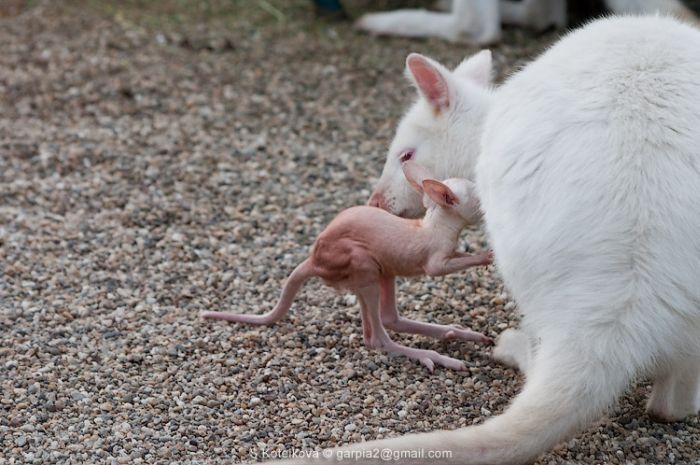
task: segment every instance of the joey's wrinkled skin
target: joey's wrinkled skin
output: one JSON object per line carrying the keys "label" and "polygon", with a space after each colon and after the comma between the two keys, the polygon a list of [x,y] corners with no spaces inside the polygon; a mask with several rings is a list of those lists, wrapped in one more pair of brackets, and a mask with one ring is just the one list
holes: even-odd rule
{"label": "joey's wrinkled skin", "polygon": [[423,192],[427,211],[423,220],[402,219],[381,209],[368,206],[358,206],[342,211],[317,238],[310,256],[293,271],[284,288],[279,302],[273,310],[263,315],[237,314],[222,312],[204,312],[201,316],[205,318],[264,325],[271,324],[282,318],[290,308],[296,294],[306,280],[314,276],[322,278],[326,284],[340,290],[353,291],[360,301],[364,341],[367,346],[418,360],[432,372],[436,364],[456,370],[466,369],[464,363],[433,351],[409,348],[396,343],[390,339],[385,329],[420,334],[443,339],[455,338],[486,343],[492,342],[488,337],[465,328],[420,322],[400,317],[396,309],[394,284],[396,276],[443,275],[475,266],[489,264],[493,260],[490,252],[473,255],[456,252],[460,233],[466,225],[478,221],[480,214],[473,183],[460,179],[451,179],[441,182],[431,179],[426,169],[413,162],[406,162],[403,167],[406,176],[413,187]]}

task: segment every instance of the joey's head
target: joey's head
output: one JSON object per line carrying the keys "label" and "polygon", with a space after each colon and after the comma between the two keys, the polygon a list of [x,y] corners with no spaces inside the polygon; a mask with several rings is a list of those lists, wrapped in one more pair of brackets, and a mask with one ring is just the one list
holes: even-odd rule
{"label": "joey's head", "polygon": [[382,174],[370,198],[368,203],[403,217],[420,217],[425,210],[419,194],[411,188],[402,172],[402,164],[408,161],[416,161],[431,171],[438,180],[453,177],[472,179],[478,155],[481,132],[491,98],[490,82],[492,63],[490,51],[485,50],[465,59],[453,72],[431,59],[415,53],[408,56],[406,62],[406,75],[418,89],[418,98],[399,124],[389,150]]}
{"label": "joey's head", "polygon": [[447,214],[459,218],[461,223],[465,225],[477,223],[481,218],[480,204],[475,184],[467,179],[459,178],[451,178],[441,182],[435,179],[427,168],[413,161],[407,161],[402,166],[402,170],[408,183],[415,192],[422,197],[422,204],[425,210],[441,209]]}

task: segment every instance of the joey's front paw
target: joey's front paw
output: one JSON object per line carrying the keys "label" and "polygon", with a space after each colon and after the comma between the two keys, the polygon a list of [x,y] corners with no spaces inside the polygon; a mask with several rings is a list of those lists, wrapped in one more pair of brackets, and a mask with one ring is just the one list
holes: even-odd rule
{"label": "joey's front paw", "polygon": [[474,256],[477,265],[484,265],[484,266],[492,264],[494,260],[494,254],[493,250],[488,250],[488,251],[476,254]]}

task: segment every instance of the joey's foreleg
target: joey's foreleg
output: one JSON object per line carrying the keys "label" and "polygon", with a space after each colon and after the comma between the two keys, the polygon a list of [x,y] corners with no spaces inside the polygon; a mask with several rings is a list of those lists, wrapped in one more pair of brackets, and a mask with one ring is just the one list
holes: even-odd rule
{"label": "joey's foreleg", "polygon": [[406,318],[400,316],[397,309],[395,297],[395,278],[392,276],[382,276],[380,279],[380,310],[381,320],[385,328],[398,332],[418,334],[440,339],[459,339],[487,343],[492,343],[491,339],[481,333],[456,325],[442,325],[418,321]]}
{"label": "joey's foreleg", "polygon": [[473,266],[490,265],[493,261],[493,252],[489,251],[476,254],[472,254],[456,253],[450,256],[444,257],[437,256],[430,259],[425,268],[426,273],[430,276],[441,276],[464,270]]}

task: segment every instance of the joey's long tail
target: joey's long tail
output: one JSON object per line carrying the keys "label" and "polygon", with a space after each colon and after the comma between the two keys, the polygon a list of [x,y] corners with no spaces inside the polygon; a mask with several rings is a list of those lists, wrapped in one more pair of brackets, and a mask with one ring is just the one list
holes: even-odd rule
{"label": "joey's long tail", "polygon": [[306,280],[310,279],[314,275],[310,258],[307,258],[292,271],[282,291],[280,299],[274,309],[267,313],[261,315],[249,314],[238,314],[226,312],[217,312],[209,311],[200,313],[200,316],[205,319],[217,319],[259,325],[270,325],[280,320],[286,315],[292,304],[296,295]]}

